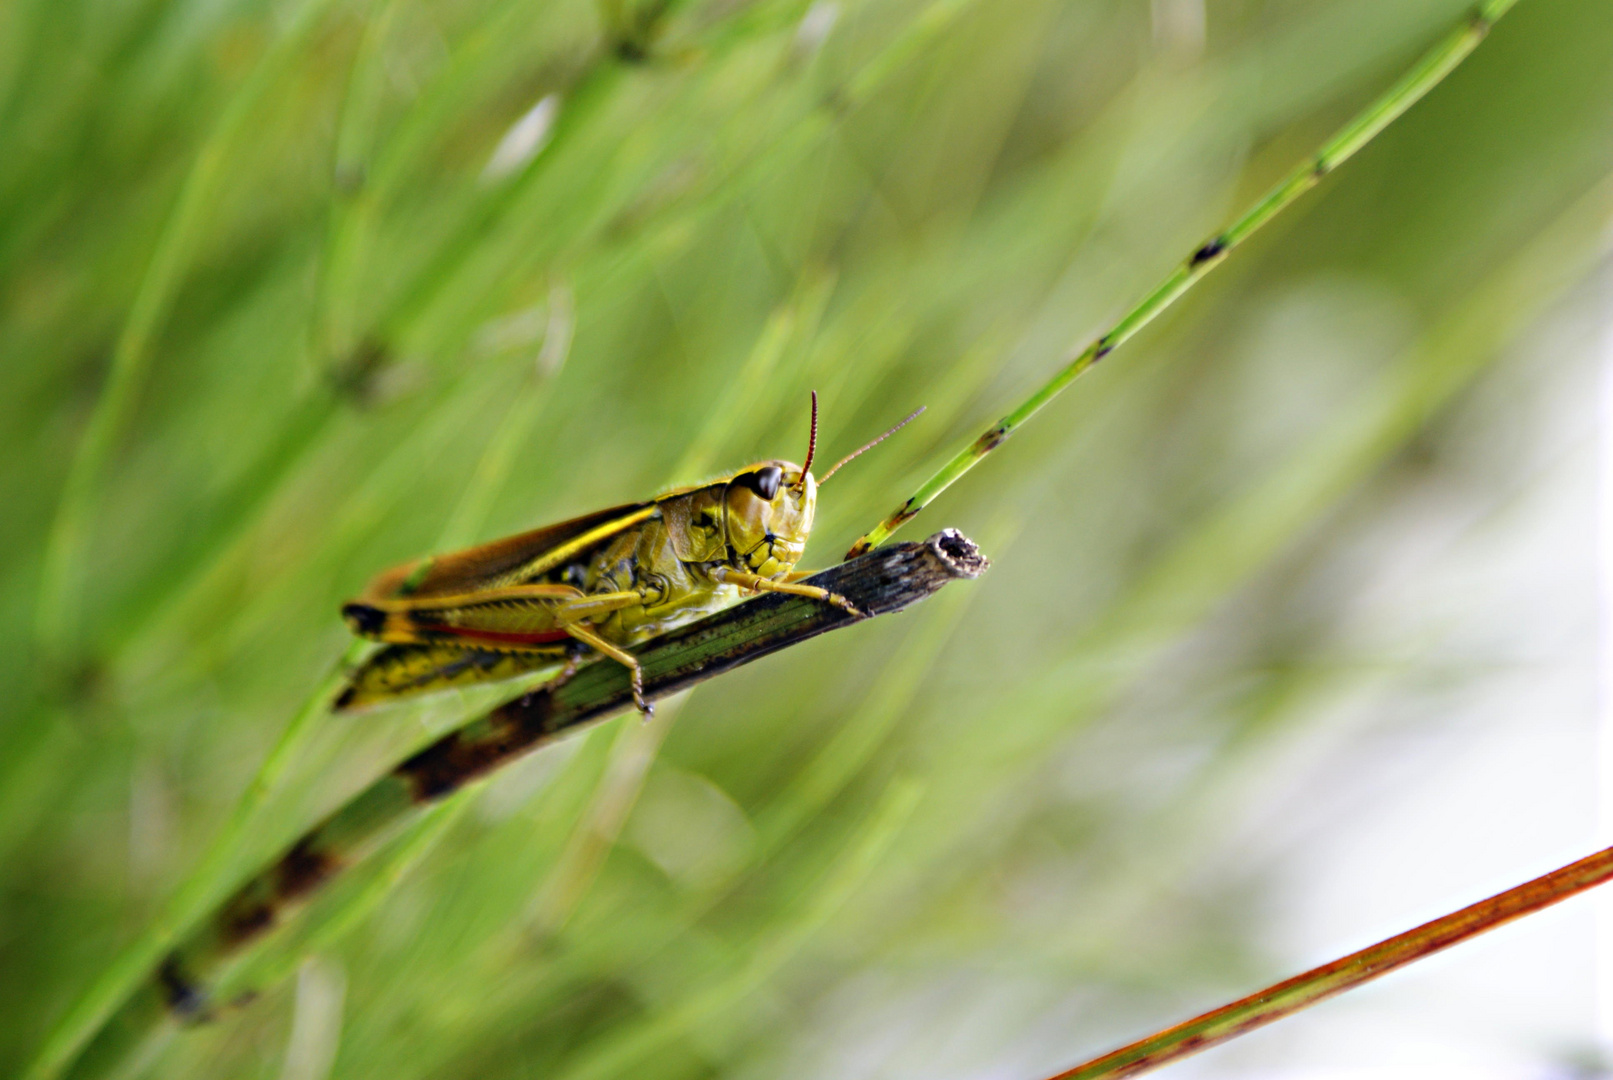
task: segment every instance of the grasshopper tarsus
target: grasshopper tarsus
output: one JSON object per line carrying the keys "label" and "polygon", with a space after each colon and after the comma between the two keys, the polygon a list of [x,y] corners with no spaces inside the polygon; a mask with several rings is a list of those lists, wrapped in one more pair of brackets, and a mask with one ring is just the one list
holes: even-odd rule
{"label": "grasshopper tarsus", "polygon": [[636,708],[640,714],[642,721],[647,722],[653,718],[654,712],[654,704],[644,698],[643,690],[642,668],[635,663],[630,669],[630,682],[633,701]]}
{"label": "grasshopper tarsus", "polygon": [[573,677],[579,669],[581,660],[581,654],[575,651],[570,651],[562,668],[551,681],[551,685],[555,687],[562,685]]}
{"label": "grasshopper tarsus", "polygon": [[859,620],[870,617],[868,613],[863,611],[847,598],[837,593],[826,591],[822,599],[828,603],[843,610],[854,618]]}

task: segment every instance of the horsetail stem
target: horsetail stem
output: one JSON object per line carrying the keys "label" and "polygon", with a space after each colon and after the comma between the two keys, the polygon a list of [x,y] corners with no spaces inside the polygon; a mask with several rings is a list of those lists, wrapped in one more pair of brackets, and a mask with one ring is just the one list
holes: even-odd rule
{"label": "horsetail stem", "polygon": [[1380,97],[1341,128],[1328,142],[1298,165],[1235,222],[1197,247],[1157,285],[1104,333],[1096,338],[1020,405],[988,429],[929,478],[901,506],[853,544],[845,557],[854,558],[883,542],[995,449],[1077,378],[1163,312],[1244,241],[1368,143],[1443,80],[1479,45],[1495,22],[1518,0],[1487,0],[1471,12]]}

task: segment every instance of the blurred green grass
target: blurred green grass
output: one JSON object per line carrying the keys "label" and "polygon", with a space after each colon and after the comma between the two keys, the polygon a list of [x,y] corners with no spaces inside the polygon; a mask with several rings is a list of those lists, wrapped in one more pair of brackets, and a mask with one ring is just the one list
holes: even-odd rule
{"label": "blurred green grass", "polygon": [[[11,688],[0,739],[0,1071],[11,1071],[183,877],[298,704],[346,642],[334,608],[375,569],[441,544],[481,539],[642,495],[678,476],[804,450],[807,389],[823,394],[826,454],[836,456],[922,402],[927,417],[826,487],[809,561],[825,562],[1374,93],[1463,10],[1460,2],[1212,2],[1198,41],[1185,2],[557,3],[96,3],[17,0],[0,12],[0,564],[0,675]],[[1171,895],[1226,781],[1284,729],[1320,723],[1306,686],[1329,678],[1326,605],[1308,576],[1374,507],[1369,493],[1409,471],[1463,468],[1441,439],[1441,412],[1596,265],[1613,160],[1613,10],[1595,0],[1528,0],[1447,84],[909,527],[960,526],[997,560],[991,575],[903,617],[820,641],[694,693],[652,764],[613,797],[633,805],[560,926],[547,910],[574,830],[599,820],[601,779],[635,744],[614,726],[535,757],[447,821],[445,838],[353,932],[321,946],[345,974],[338,1076],[707,1075],[779,1070],[834,995],[880,972],[1033,974],[1047,981],[970,1061],[1059,1061],[1118,1040],[1198,987],[1226,988],[1269,963],[1248,906],[1268,868],[1252,864]],[[472,704],[441,699],[392,715],[326,724],[238,857],[246,868]],[[260,1075],[280,1067],[293,987],[285,983],[243,1015],[174,1042],[157,1067],[162,1076]],[[74,457],[97,414],[109,434],[64,585],[46,581],[46,550]],[[551,93],[560,111],[537,157],[502,177],[487,165],[510,126]],[[1076,991],[1101,1004],[1058,1042],[1029,1036],[1030,1017]],[[1071,761],[1096,775],[1160,777],[1071,791]],[[126,383],[126,409],[101,410],[112,370]],[[150,313],[149,339],[129,334],[130,311]]]}

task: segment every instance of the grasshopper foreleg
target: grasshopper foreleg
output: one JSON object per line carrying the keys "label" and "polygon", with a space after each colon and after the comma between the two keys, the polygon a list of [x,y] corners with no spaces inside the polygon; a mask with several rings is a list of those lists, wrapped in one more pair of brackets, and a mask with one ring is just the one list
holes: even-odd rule
{"label": "grasshopper foreleg", "polygon": [[726,567],[718,567],[713,573],[713,577],[720,582],[730,583],[759,592],[771,591],[813,598],[840,608],[856,618],[862,618],[866,615],[846,598],[840,595],[815,586],[803,585],[789,580],[777,581],[744,571],[739,571]]}

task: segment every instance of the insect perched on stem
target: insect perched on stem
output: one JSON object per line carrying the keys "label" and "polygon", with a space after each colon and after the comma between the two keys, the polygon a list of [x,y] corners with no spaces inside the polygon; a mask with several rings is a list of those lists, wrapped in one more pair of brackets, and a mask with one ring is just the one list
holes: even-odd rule
{"label": "insect perched on stem", "polygon": [[630,668],[636,706],[647,716],[653,709],[643,697],[640,665],[625,648],[725,607],[749,592],[776,591],[808,596],[861,615],[844,597],[798,582],[810,573],[796,570],[813,524],[817,491],[838,469],[915,418],[922,408],[834,465],[819,481],[811,474],[818,428],[817,394],[813,391],[810,445],[803,465],[781,460],[762,461],[707,484],[676,489],[647,501],[618,506],[470,549],[407,563],[380,574],[341,613],[357,635],[388,644],[354,670],[336,708],[352,709],[408,695],[505,679],[551,667],[567,676],[585,656],[596,652]]}

